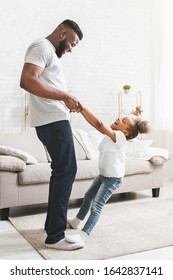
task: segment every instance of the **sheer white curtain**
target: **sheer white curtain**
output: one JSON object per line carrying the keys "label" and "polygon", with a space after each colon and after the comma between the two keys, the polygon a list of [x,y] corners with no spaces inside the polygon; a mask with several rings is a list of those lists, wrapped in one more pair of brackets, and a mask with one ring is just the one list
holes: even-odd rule
{"label": "sheer white curtain", "polygon": [[161,4],[160,9],[160,35],[159,33],[160,38],[160,42],[161,46],[160,46],[160,59],[158,75],[157,86],[154,103],[155,103],[155,128],[158,130],[173,131],[173,0],[161,0],[160,3]]}
{"label": "sheer white curtain", "polygon": [[[153,47],[152,45],[153,53],[152,58],[153,72],[152,83],[153,87],[152,96],[151,96],[153,120],[152,127],[153,127],[152,136],[150,135],[154,141],[154,146],[155,146],[169,150],[173,156],[173,145],[172,146],[173,138],[173,83],[173,0],[152,0],[153,9],[152,14],[153,21],[152,24],[153,31],[152,33]],[[173,165],[173,157],[164,166],[164,179],[173,179],[172,167]]]}

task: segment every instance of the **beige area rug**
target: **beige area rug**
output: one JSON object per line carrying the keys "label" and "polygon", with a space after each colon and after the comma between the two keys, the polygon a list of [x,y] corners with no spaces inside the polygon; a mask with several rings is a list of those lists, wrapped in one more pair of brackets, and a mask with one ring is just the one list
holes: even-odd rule
{"label": "beige area rug", "polygon": [[[99,221],[97,225],[88,239],[84,248],[73,251],[61,251],[53,249],[49,249],[44,246],[46,235],[43,229],[45,218],[45,214],[40,214],[20,217],[10,218],[11,222],[14,226],[21,234],[45,259],[50,260],[101,260],[139,252],[149,250],[165,247],[173,245],[173,198],[165,199],[156,198],[151,201],[146,202],[126,203],[109,203],[105,205]],[[73,217],[79,209],[69,209],[68,215]],[[77,231],[73,229],[68,229],[66,234],[71,234]]]}

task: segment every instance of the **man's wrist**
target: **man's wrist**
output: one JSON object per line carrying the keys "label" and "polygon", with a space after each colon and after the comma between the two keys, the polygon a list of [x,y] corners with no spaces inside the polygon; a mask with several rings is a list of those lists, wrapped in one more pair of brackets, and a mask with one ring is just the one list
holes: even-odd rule
{"label": "man's wrist", "polygon": [[67,99],[68,98],[67,93],[64,92],[60,90],[59,93],[60,91],[60,100],[61,100],[65,102]]}

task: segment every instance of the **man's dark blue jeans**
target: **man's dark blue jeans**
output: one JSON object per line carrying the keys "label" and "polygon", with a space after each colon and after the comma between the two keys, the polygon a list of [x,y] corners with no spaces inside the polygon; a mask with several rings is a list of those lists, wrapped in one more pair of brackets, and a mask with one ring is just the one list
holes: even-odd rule
{"label": "man's dark blue jeans", "polygon": [[69,198],[71,193],[72,185],[74,181],[77,169],[73,138],[70,124],[68,120],[63,120],[37,127],[36,126],[36,130],[38,137],[43,144],[47,149],[52,160],[51,167],[52,171],[50,179],[49,188],[49,193],[47,215],[45,225],[45,229],[47,234],[46,243],[52,244],[57,242],[64,238],[66,228],[67,224],[67,213]]}

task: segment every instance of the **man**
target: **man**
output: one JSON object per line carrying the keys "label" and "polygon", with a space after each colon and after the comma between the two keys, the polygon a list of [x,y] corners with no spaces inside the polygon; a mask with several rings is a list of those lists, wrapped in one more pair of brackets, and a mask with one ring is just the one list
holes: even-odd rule
{"label": "man", "polygon": [[26,51],[25,60],[21,76],[20,86],[24,89],[29,92],[30,102],[30,106],[31,126],[36,128],[37,135],[50,154],[52,160],[51,167],[52,171],[50,179],[48,206],[45,228],[47,235],[45,242],[46,247],[62,250],[72,250],[82,248],[84,245],[80,239],[73,243],[66,242],[65,233],[67,222],[67,212],[69,199],[77,168],[72,134],[69,119],[69,111],[78,112],[80,105],[77,99],[71,95],[67,93],[66,83],[64,77],[62,67],[60,61],[61,56],[67,52],[71,52],[83,37],[83,33],[79,27],[74,21],[68,19],[61,22],[58,26],[50,35],[43,39],[38,39],[31,44]]}

